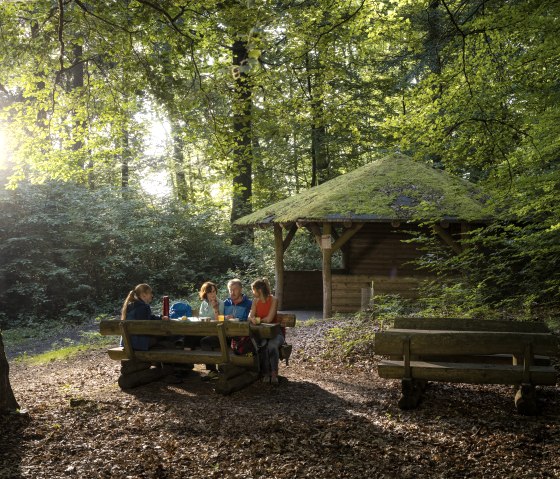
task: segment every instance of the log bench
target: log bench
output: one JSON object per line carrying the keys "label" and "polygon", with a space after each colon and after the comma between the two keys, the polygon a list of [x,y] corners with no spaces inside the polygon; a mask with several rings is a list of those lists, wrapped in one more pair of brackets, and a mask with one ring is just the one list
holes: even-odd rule
{"label": "log bench", "polygon": [[[99,326],[100,334],[122,336],[123,347],[109,348],[108,353],[111,359],[121,361],[121,374],[118,381],[119,386],[124,389],[146,384],[172,374],[173,368],[164,365],[177,364],[191,365],[198,364],[215,364],[220,366],[220,378],[215,384],[217,393],[227,394],[243,388],[258,379],[258,358],[253,355],[237,355],[230,347],[230,337],[248,336],[257,340],[261,338],[269,339],[278,334],[280,326],[289,327],[295,325],[295,314],[279,314],[279,323],[254,326],[247,322],[231,321],[160,321],[154,320],[140,321],[102,320]],[[219,351],[206,351],[199,349],[192,350],[171,348],[167,349],[153,349],[146,351],[135,351],[131,346],[131,335],[164,336],[168,337],[187,336],[218,336],[220,345]],[[289,359],[289,354],[284,350],[285,360]]]}
{"label": "log bench", "polygon": [[390,356],[379,362],[378,373],[381,378],[401,379],[402,394],[398,404],[401,409],[412,409],[418,406],[427,381],[451,382],[477,384],[498,384],[516,386],[515,405],[520,414],[533,415],[537,413],[536,385],[556,385],[557,372],[550,364],[550,357],[558,354],[558,342],[543,323],[529,322],[495,321],[442,318],[396,318],[392,329],[376,333],[375,341],[376,354]]}

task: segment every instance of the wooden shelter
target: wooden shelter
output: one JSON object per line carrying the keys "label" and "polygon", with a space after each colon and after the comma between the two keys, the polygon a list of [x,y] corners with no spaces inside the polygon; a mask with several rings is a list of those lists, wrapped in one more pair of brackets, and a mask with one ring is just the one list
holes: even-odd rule
{"label": "wooden shelter", "polygon": [[[281,308],[289,309],[322,307],[324,317],[330,317],[333,311],[348,312],[360,310],[362,289],[373,285],[376,293],[398,293],[406,297],[414,294],[415,286],[426,276],[409,263],[420,255],[415,246],[402,240],[410,239],[410,230],[425,228],[422,224],[428,222],[433,225],[430,230],[457,253],[461,250],[460,238],[468,231],[470,225],[485,223],[490,217],[484,196],[473,184],[399,154],[394,154],[382,158],[339,177],[254,212],[237,220],[235,225],[247,227],[270,227],[274,228],[276,294]],[[305,228],[313,234],[322,253],[322,271],[289,272],[284,269],[284,255],[298,228]],[[331,266],[333,254],[342,251],[342,269],[333,271]]]}

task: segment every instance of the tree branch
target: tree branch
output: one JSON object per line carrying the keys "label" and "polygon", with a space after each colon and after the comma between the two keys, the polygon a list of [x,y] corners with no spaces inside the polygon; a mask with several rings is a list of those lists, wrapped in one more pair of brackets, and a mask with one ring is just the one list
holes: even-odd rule
{"label": "tree branch", "polygon": [[171,27],[178,33],[182,36],[189,39],[193,44],[197,40],[179,28],[174,22],[185,12],[182,10],[181,14],[173,17],[163,8],[158,5],[158,4],[151,1],[145,0],[136,0],[140,3],[151,8],[156,11],[162,14],[168,21]]}

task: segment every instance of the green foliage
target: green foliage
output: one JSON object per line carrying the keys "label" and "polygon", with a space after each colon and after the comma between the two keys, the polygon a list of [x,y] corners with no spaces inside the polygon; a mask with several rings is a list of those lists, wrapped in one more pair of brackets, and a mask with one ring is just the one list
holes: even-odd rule
{"label": "green foliage", "polygon": [[17,190],[0,192],[0,279],[2,283],[0,302],[3,323],[43,322],[62,317],[77,322],[112,304],[110,311],[117,310],[128,292],[136,284],[147,281],[154,289],[156,295],[183,296],[193,291],[203,281],[227,270],[234,262],[235,256],[222,237],[212,229],[211,212],[206,215],[190,215],[186,207],[171,203],[155,208],[131,194],[124,200],[118,192],[108,188],[92,191],[71,184],[48,183],[41,186],[21,185]]}
{"label": "green foliage", "polygon": [[[506,315],[547,316],[558,307],[560,291],[558,237],[560,221],[560,91],[558,84],[560,39],[557,26],[560,3],[548,0],[474,2],[390,0],[375,2],[211,2],[195,0],[186,8],[175,2],[0,2],[0,129],[6,132],[10,154],[4,157],[12,185],[21,184],[21,193],[1,197],[0,324],[17,317],[51,317],[61,314],[76,321],[102,305],[113,304],[135,281],[150,281],[160,291],[186,297],[202,279],[217,279],[222,286],[231,275],[242,276],[246,285],[257,276],[273,277],[271,238],[257,232],[255,246],[233,252],[225,244],[227,205],[236,191],[231,182],[239,174],[247,175],[254,210],[287,197],[286,209],[297,215],[304,210],[289,198],[295,193],[398,151],[480,185],[494,198],[502,218],[486,230],[470,234],[468,251],[454,258],[436,244],[429,244],[423,265],[440,275],[425,296],[425,310]],[[133,194],[124,201],[109,187],[134,184],[145,169],[163,172],[172,178],[174,195],[190,206],[184,211],[172,202],[148,206]],[[308,236],[297,234],[286,256],[287,268],[315,269],[321,266],[316,247]],[[157,113],[170,123],[173,137],[162,156],[148,153],[148,114]],[[47,185],[34,192],[25,181],[41,183],[52,179],[79,182],[99,189],[86,194]],[[242,42],[248,57],[234,65],[230,47],[236,42]],[[354,207],[358,198],[346,198],[343,184],[328,200],[334,205],[346,200]],[[239,138],[247,140],[242,152],[251,159],[240,167]],[[443,195],[448,203],[467,201],[461,194]],[[391,213],[390,205],[379,203],[379,209]],[[248,117],[239,116],[245,105]]]}
{"label": "green foliage", "polygon": [[362,357],[371,357],[374,353],[374,348],[375,332],[379,330],[379,323],[373,320],[367,315],[362,315],[358,313],[348,320],[342,321],[340,325],[330,328],[326,334],[327,346],[325,356],[333,358],[336,357],[344,361],[353,362],[355,358]]}

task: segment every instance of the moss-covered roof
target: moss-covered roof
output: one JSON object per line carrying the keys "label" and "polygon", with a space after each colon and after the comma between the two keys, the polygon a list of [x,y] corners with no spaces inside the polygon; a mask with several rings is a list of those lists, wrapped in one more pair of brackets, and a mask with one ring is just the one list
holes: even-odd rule
{"label": "moss-covered roof", "polygon": [[410,159],[404,155],[394,154],[382,158],[346,174],[254,212],[237,220],[235,224],[245,226],[302,221],[321,221],[340,222],[347,221],[378,222],[413,219],[418,220],[430,220],[445,219],[449,221],[483,221],[489,219],[491,215],[481,191],[469,182]]}

